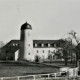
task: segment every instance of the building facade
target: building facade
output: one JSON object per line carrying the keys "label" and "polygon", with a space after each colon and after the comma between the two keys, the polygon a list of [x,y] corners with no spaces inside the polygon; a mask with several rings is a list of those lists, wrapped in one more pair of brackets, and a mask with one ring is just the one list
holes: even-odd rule
{"label": "building facade", "polygon": [[62,39],[58,40],[33,40],[32,37],[32,26],[26,22],[27,23],[24,23],[21,27],[21,29],[20,40],[12,40],[6,44],[6,45],[1,48],[2,52],[1,51],[0,56],[1,54],[0,59],[5,60],[12,60],[10,59],[15,60],[25,60],[32,61],[36,61],[37,57],[39,60],[39,61],[43,61],[48,60],[49,53],[50,54],[52,54],[52,56],[55,56],[55,53],[59,47],[60,49],[63,44],[64,46],[65,41],[61,40]]}

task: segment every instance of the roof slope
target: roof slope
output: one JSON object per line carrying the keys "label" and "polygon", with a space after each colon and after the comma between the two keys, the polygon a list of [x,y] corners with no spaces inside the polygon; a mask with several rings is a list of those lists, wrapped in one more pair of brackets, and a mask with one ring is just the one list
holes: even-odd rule
{"label": "roof slope", "polygon": [[18,50],[19,48],[20,40],[12,40],[9,42],[0,49],[3,50],[7,52],[12,52],[12,53]]}

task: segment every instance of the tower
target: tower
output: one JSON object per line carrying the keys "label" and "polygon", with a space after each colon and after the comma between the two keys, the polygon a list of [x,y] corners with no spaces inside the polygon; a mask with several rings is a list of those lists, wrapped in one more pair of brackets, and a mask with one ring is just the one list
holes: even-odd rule
{"label": "tower", "polygon": [[27,23],[24,23],[21,27],[21,31],[20,40],[21,44],[20,45],[19,56],[19,60],[31,60],[32,61],[33,60],[33,56],[31,55],[33,55],[32,51],[33,47],[32,35],[31,32],[32,34],[32,29],[31,25],[26,22]]}

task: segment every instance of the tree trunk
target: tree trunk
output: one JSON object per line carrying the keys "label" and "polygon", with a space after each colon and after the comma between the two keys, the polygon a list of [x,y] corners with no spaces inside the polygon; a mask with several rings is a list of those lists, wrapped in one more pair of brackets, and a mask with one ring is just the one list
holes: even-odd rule
{"label": "tree trunk", "polygon": [[67,50],[64,50],[63,53],[64,55],[65,65],[67,65],[67,58],[68,54],[67,56]]}
{"label": "tree trunk", "polygon": [[78,67],[78,50],[76,53],[76,67]]}

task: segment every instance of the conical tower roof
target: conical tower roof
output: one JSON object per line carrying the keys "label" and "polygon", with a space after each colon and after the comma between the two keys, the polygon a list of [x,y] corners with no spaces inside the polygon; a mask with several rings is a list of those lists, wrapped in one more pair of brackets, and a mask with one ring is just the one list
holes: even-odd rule
{"label": "conical tower roof", "polygon": [[27,23],[25,23],[21,26],[21,30],[28,29],[32,29],[31,25],[30,24],[26,22]]}

